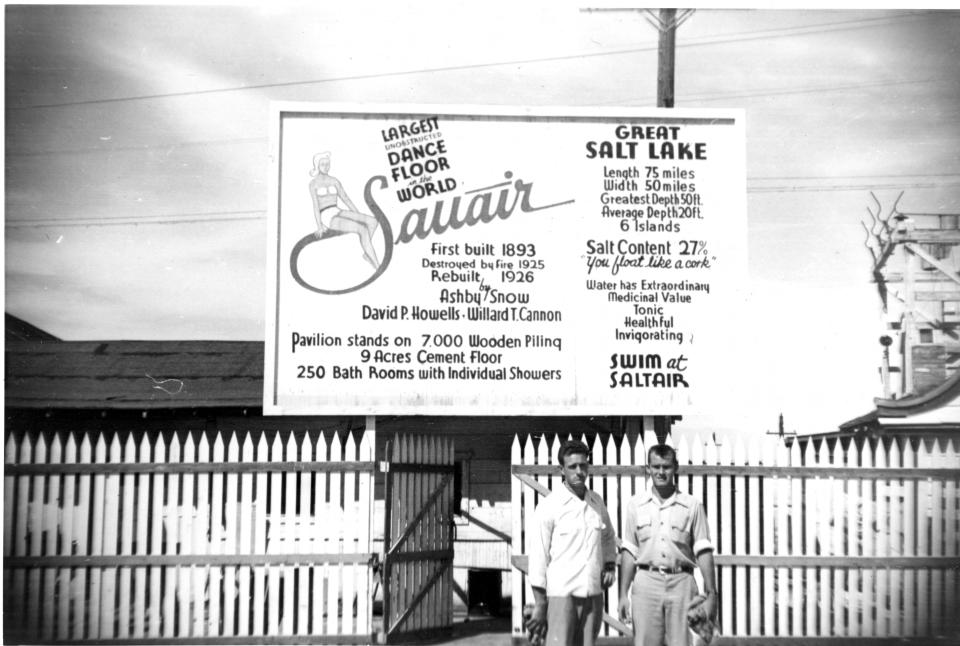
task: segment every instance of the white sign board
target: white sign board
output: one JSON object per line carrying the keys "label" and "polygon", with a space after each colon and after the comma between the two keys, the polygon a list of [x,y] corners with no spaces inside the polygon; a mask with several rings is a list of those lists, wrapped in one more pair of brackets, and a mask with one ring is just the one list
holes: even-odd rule
{"label": "white sign board", "polygon": [[746,240],[743,115],[735,110],[449,108],[445,106],[355,106],[275,105],[271,205],[269,225],[264,406],[265,414],[683,414],[705,390],[728,387],[710,366],[715,323],[728,316],[743,269]]}

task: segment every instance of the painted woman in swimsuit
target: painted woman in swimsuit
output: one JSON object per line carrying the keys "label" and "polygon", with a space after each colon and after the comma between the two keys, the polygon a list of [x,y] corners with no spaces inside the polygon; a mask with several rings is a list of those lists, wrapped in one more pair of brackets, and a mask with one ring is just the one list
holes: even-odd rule
{"label": "painted woman in swimsuit", "polygon": [[[329,230],[347,233],[356,233],[359,237],[364,257],[375,269],[379,268],[379,262],[371,239],[378,227],[378,222],[373,216],[360,213],[343,188],[339,180],[329,175],[330,163],[330,152],[323,152],[315,155],[313,159],[313,168],[310,174],[313,178],[308,185],[313,203],[318,229],[315,235],[319,240]],[[348,208],[339,208],[339,200]]]}

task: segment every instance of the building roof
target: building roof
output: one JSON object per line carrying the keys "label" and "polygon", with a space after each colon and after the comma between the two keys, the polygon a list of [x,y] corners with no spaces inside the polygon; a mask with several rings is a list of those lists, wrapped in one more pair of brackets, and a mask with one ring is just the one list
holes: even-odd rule
{"label": "building roof", "polygon": [[952,376],[936,387],[922,394],[896,399],[875,398],[877,408],[869,413],[840,425],[840,431],[854,431],[867,425],[896,427],[900,428],[909,425],[925,426],[944,425],[955,425],[960,429],[960,371],[955,371]]}
{"label": "building roof", "polygon": [[50,342],[59,342],[59,338],[19,318],[8,313],[5,313],[5,340],[7,343],[15,341]]}
{"label": "building roof", "polygon": [[6,408],[29,408],[38,409],[61,408],[84,409],[118,408],[139,409],[210,407],[261,407],[262,403],[264,349],[262,342],[196,341],[128,341],[39,343],[20,341],[6,343],[5,390]]}

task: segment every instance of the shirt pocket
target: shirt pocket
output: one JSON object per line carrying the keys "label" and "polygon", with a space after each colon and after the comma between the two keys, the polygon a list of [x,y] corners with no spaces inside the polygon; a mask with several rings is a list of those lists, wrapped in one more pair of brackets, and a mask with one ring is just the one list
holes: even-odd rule
{"label": "shirt pocket", "polygon": [[636,532],[638,544],[638,547],[642,547],[646,543],[651,540],[653,533],[653,518],[648,515],[639,515],[636,521]]}
{"label": "shirt pocket", "polygon": [[671,514],[670,521],[671,526],[670,531],[671,540],[681,547],[685,547],[688,551],[692,547],[690,527],[688,525],[689,517],[684,510],[678,510]]}

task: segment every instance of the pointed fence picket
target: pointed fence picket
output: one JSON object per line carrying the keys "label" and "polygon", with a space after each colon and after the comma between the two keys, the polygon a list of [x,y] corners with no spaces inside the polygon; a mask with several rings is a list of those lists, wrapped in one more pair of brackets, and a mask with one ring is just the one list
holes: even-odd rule
{"label": "pointed fence picket", "polygon": [[[514,567],[510,571],[510,586],[513,596],[519,600],[511,603],[511,624],[513,636],[520,637],[523,632],[523,620],[522,616],[524,597],[524,577],[520,570]],[[525,488],[517,478],[510,478],[511,501],[514,501],[510,508],[511,535],[513,542],[523,543],[522,505],[517,503],[522,498],[522,489]],[[511,443],[511,465],[522,463],[522,456],[520,440],[519,436],[515,435]]]}
{"label": "pointed fence picket", "polygon": [[[747,592],[747,566],[737,566],[734,568],[735,576],[733,590],[733,598],[741,598],[740,603],[727,605],[734,605],[735,615],[734,623],[728,625],[731,632],[745,629],[747,623],[748,611],[751,606],[751,601]],[[735,478],[734,485],[734,506],[731,518],[746,518],[746,509],[748,493],[745,474]],[[735,543],[732,547],[731,553],[748,554],[748,539],[749,525],[740,524],[734,526],[735,536]],[[746,451],[741,440],[737,440],[733,453],[733,460],[745,463],[746,457]]]}
{"label": "pointed fence picket", "polygon": [[[877,494],[874,480],[863,479],[860,483],[860,494],[859,543],[860,555],[867,557],[875,557],[875,532],[876,526],[874,516],[876,509]],[[875,568],[866,565],[861,571],[860,616],[859,614],[860,634],[866,637],[871,637],[875,635],[875,622],[874,611],[867,603],[867,596],[876,591],[875,582]],[[874,450],[870,441],[866,439],[860,450],[860,468],[869,469],[874,467]]]}
{"label": "pointed fence picket", "polygon": [[[220,544],[222,553],[226,555],[238,554],[238,527],[239,515],[237,507],[239,496],[239,475],[235,473],[222,474],[226,496],[223,503],[224,527],[223,540]],[[222,624],[213,626],[220,629],[214,634],[225,635],[239,635],[236,617],[238,567],[227,566],[223,570],[222,607]],[[233,434],[227,443],[226,456],[228,463],[239,463],[240,448],[237,435]],[[222,438],[218,438],[218,442],[222,444]]]}
{"label": "pointed fence picket", "polygon": [[[857,556],[860,543],[861,502],[860,495],[860,480],[855,477],[851,477],[846,480],[846,503],[844,539],[846,555],[851,556]],[[853,637],[860,637],[860,570],[856,568],[847,568],[846,573],[846,595],[847,599],[846,620],[846,636]],[[856,467],[857,450],[852,442],[844,452],[843,466],[847,468]]]}
{"label": "pointed fence picket", "polygon": [[[819,516],[817,509],[818,501],[822,499],[822,484],[819,478],[799,479],[802,487],[799,499],[801,501],[804,520],[802,524],[803,536],[803,547],[797,553],[814,555],[818,553],[817,548]],[[803,593],[805,607],[803,629],[802,635],[811,636],[817,634],[817,621],[819,604],[820,600],[817,595],[817,569],[811,565],[804,570],[805,587]],[[816,457],[812,441],[804,445],[801,460],[804,466],[813,467],[816,463]]]}
{"label": "pointed fence picket", "polygon": [[[719,495],[713,516],[715,525],[719,525],[719,531],[714,530],[719,539],[716,546],[719,553],[732,553],[734,548],[733,543],[734,523],[730,522],[733,518],[732,503],[732,479],[730,475],[722,475],[719,479]],[[733,567],[729,565],[720,565],[718,575],[718,587],[723,598],[730,600],[735,598],[733,574]],[[720,607],[720,618],[722,626],[734,626],[734,603],[722,603]],[[716,465],[730,465],[732,458],[730,444],[725,442],[718,448]]]}
{"label": "pointed fence picket", "polygon": [[[329,623],[324,620],[330,568],[329,564],[324,562],[314,569],[313,578],[313,602],[312,607],[313,627],[312,634],[324,634],[332,632]],[[316,510],[328,510],[327,499],[327,486],[328,476],[324,473],[316,473],[315,480]],[[322,460],[329,462],[329,447],[326,439],[322,436],[317,441],[315,449],[316,461]],[[314,539],[317,551],[322,552],[331,552],[331,544],[329,533],[325,530],[322,534],[316,535]]]}
{"label": "pointed fence picket", "polygon": [[[264,634],[279,634],[280,594],[280,566],[272,565],[268,568],[267,577],[267,624]],[[269,510],[271,542],[279,539],[279,522],[282,515],[282,474],[276,470],[269,474],[270,486],[270,506]],[[283,462],[281,438],[277,433],[270,448],[270,454],[269,458],[271,462]]]}
{"label": "pointed fence picket", "polygon": [[[913,480],[904,480],[903,485],[902,527],[903,537],[902,555],[908,555],[917,554],[916,536],[917,516],[917,508],[916,497],[917,483]],[[903,575],[903,634],[908,635],[915,635],[921,626],[917,626],[916,602],[917,598],[916,583],[916,570],[912,568],[905,568]],[[916,468],[915,451],[909,440],[904,443],[902,461],[905,468]]]}
{"label": "pointed fence picket", "polygon": [[[71,617],[71,590],[72,572],[70,568],[61,567],[58,571],[58,584],[56,592],[58,599],[58,610],[55,622],[56,628],[56,639],[62,641],[66,640],[70,637]],[[72,531],[74,526],[73,515],[76,486],[76,479],[74,475],[68,473],[63,475],[63,481],[62,513],[60,525],[61,542],[60,543],[61,551],[71,556],[75,541]],[[68,465],[76,463],[76,443],[72,434],[67,434],[64,444],[64,451],[62,464]]]}
{"label": "pointed fence picket", "polygon": [[[917,497],[917,529],[916,550],[918,555],[926,556],[930,554],[932,495],[932,483],[930,479],[922,479],[918,482]],[[931,601],[930,596],[931,570],[927,568],[920,568],[917,572],[917,590],[916,594],[917,620],[918,627],[926,627],[925,632],[934,630],[933,608],[939,603]],[[918,444],[917,463],[918,467],[930,466],[932,449],[929,441],[921,440]]]}
{"label": "pointed fence picket", "polygon": [[4,639],[20,643],[255,643],[267,638],[316,643],[370,643],[373,631],[371,590],[373,479],[373,437],[316,433],[314,437],[272,432],[156,433],[67,433],[5,438],[4,504]]}
{"label": "pointed fence picket", "polygon": [[[748,530],[749,544],[749,554],[756,557],[762,556],[761,530],[763,526],[761,522],[761,503],[762,499],[761,478],[757,475],[748,475],[747,482],[748,511],[745,519]],[[741,592],[741,598],[746,597],[749,604],[750,614],[748,625],[736,626],[737,632],[749,634],[762,634],[763,619],[762,576],[762,568],[751,565],[748,586],[745,592]],[[758,442],[750,442],[748,449],[747,463],[752,466],[760,466],[762,462],[761,454],[763,449]]]}
{"label": "pointed fence picket", "polygon": [[[769,509],[775,510],[774,519],[774,534],[771,540],[775,555],[780,556],[787,556],[789,552],[789,532],[787,527],[790,511],[790,489],[788,479],[777,475],[772,484],[771,491],[773,497],[769,504]],[[774,630],[776,634],[788,635],[789,591],[790,586],[789,571],[786,567],[778,567],[775,573],[775,602],[776,606]],[[774,463],[778,468],[788,466],[788,454],[785,446],[780,442],[773,447]]]}
{"label": "pointed fence picket", "polygon": [[[620,494],[621,490],[618,475],[613,473],[596,478],[603,486],[595,488],[604,498],[607,503],[614,529],[620,536],[619,529],[621,523],[618,518],[622,505]],[[604,464],[618,463],[619,453],[619,448],[614,438],[610,437],[602,447],[603,459]],[[606,611],[608,615],[616,617],[618,613],[618,599],[616,594],[608,594],[606,600]],[[605,624],[603,634],[607,635],[616,634],[610,624]],[[598,438],[594,438],[595,446],[599,443]]]}
{"label": "pointed fence picket", "polygon": [[[960,461],[955,442],[810,440],[764,437],[745,446],[720,437],[710,441],[679,436],[678,440],[679,486],[703,501],[716,548],[715,559],[719,576],[721,631],[730,637],[863,640],[891,638],[922,640],[937,637],[949,640],[960,635],[957,607],[960,541],[958,519]],[[513,599],[513,636],[523,635],[522,608],[534,601],[526,577],[526,547],[534,535],[533,512],[545,493],[558,485],[555,449],[565,436],[515,436],[512,447]],[[622,510],[630,497],[646,490],[644,438],[628,434],[587,438],[592,451],[591,488],[604,496],[612,520],[623,536]],[[614,636],[629,630],[609,615],[619,602],[617,586],[607,591],[605,635]]]}
{"label": "pointed fence picket", "polygon": [[[179,501],[181,475],[178,471],[166,475],[166,483],[167,500],[160,514],[163,519],[164,539],[164,555],[176,555],[178,551],[181,515],[183,509],[178,505]],[[177,565],[168,565],[164,570],[164,584],[165,590],[161,604],[162,608],[162,635],[165,639],[174,637],[176,628]],[[175,434],[171,439],[168,446],[168,464],[177,465],[181,462],[181,446],[179,438]]]}
{"label": "pointed fence picket", "polygon": [[[194,484],[194,475],[186,473],[181,476],[182,498],[177,501],[175,514],[180,518],[177,528],[176,541],[178,554],[191,554],[193,543],[192,538],[195,524],[196,508],[193,503]],[[177,634],[189,634],[191,621],[191,565],[182,565],[177,568],[177,605],[179,617]],[[192,464],[195,460],[195,444],[191,442],[189,437],[184,437],[181,456],[183,464]]]}
{"label": "pointed fence picket", "polygon": [[[889,479],[877,478],[875,490],[875,519],[874,548],[877,558],[890,557],[890,535],[892,531],[892,522],[890,494],[892,488]],[[876,597],[874,635],[889,635],[892,595],[889,587],[890,575],[889,570],[881,564],[876,571]],[[875,447],[874,466],[883,470],[890,465],[887,448],[883,440],[878,440]]]}
{"label": "pointed fence picket", "polygon": [[[830,518],[831,536],[831,556],[840,557],[845,556],[846,512],[846,504],[845,481],[838,477],[832,479],[832,514]],[[832,636],[847,636],[846,608],[847,604],[846,588],[846,571],[839,567],[833,567]],[[838,442],[833,451],[831,465],[836,472],[844,467],[844,451]]]}
{"label": "pointed fence picket", "polygon": [[[16,478],[11,475],[9,471],[4,470],[4,501],[3,514],[4,518],[3,549],[3,555],[5,560],[13,555],[14,519],[16,482]],[[5,443],[5,463],[9,464],[17,462],[17,444],[12,434]],[[13,603],[15,598],[21,598],[12,594],[4,594],[4,615],[11,618],[14,611]],[[12,584],[13,579],[11,570],[4,568],[3,589],[7,591],[15,590]]]}
{"label": "pointed fence picket", "polygon": [[[281,512],[286,518],[297,517],[299,511],[297,507],[297,473],[290,471],[283,474],[277,474],[277,479],[281,481],[283,486],[282,499],[283,508]],[[294,588],[299,571],[297,567],[291,564],[283,565],[283,597],[286,603],[292,604],[296,598]],[[288,435],[287,442],[283,446],[278,433],[276,444],[277,450],[284,450],[283,459],[287,461],[297,461],[297,445],[293,434]],[[279,634],[284,635],[294,635],[294,622],[296,615],[293,608],[284,608]],[[303,534],[305,539],[308,534],[307,528],[295,522],[296,532],[293,543],[287,551],[300,553],[299,546],[304,540],[299,540],[299,534]],[[349,551],[357,551],[355,548]]]}
{"label": "pointed fence picket", "polygon": [[[253,552],[260,554],[266,551],[265,529],[269,499],[267,484],[270,473],[262,468],[257,470],[253,477],[254,487],[252,494],[255,498],[256,502],[252,504],[253,512],[253,521],[249,526]],[[250,634],[256,636],[265,635],[266,567],[261,563],[255,563],[252,569],[253,573],[251,584],[252,592],[250,611],[252,622]],[[269,461],[266,433],[261,433],[256,444],[255,462],[262,464]]]}
{"label": "pointed fence picket", "polygon": [[[31,484],[34,496],[29,515],[28,522],[29,533],[27,554],[33,556],[40,556],[42,547],[45,491],[45,478],[41,476],[33,476]],[[27,626],[29,631],[35,632],[40,630],[41,622],[41,570],[33,569],[28,574],[28,597],[26,611]],[[46,462],[46,441],[44,437],[40,436],[35,447],[34,458],[35,463],[42,464]]]}
{"label": "pointed fence picket", "polygon": [[[958,525],[958,482],[954,480],[946,480],[943,498],[945,522],[944,535],[944,556],[956,558],[960,552],[960,531]],[[960,634],[960,613],[956,612],[959,603],[958,594],[960,589],[958,585],[957,568],[945,570],[944,579],[944,607],[947,614],[943,633],[948,634]],[[960,456],[955,439],[951,438],[946,445],[946,449],[943,455],[942,466],[949,469],[960,469]]]}
{"label": "pointed fence picket", "polygon": [[[327,633],[341,633],[339,605],[341,601],[339,595],[332,592],[340,589],[343,565],[339,562],[330,564],[326,598],[327,604]],[[342,551],[340,547],[340,536],[336,534],[338,528],[342,526],[342,510],[339,505],[341,488],[341,478],[331,476],[328,490],[329,498],[325,506],[328,510],[337,512],[336,518],[338,522],[330,524],[331,532],[327,534],[333,551]],[[341,443],[335,439],[331,442],[329,462],[336,463],[344,461]]]}
{"label": "pointed fence picket", "polygon": [[[194,530],[192,534],[192,553],[204,558],[209,552],[213,539],[210,526],[211,506],[209,492],[211,473],[199,470],[195,475],[196,509]],[[210,568],[199,559],[192,567],[192,579],[190,583],[192,608],[192,619],[191,634],[198,636],[206,636],[206,615],[209,610],[209,604],[206,597],[208,583],[210,579]],[[206,435],[201,433],[197,440],[196,462],[201,466],[210,461],[210,446]]]}
{"label": "pointed fence picket", "polygon": [[[825,470],[824,474],[817,478],[814,487],[817,496],[810,500],[810,505],[814,510],[817,521],[816,532],[817,548],[807,553],[814,556],[826,556],[830,554],[831,536],[831,511],[830,502],[834,494],[832,483],[832,479],[829,475],[830,459],[830,450],[827,442],[822,442],[816,452],[816,466]],[[813,635],[830,635],[832,631],[832,572],[827,568],[819,568],[817,577],[820,588],[818,610],[819,620]]]}
{"label": "pointed fence picket", "polygon": [[[164,505],[165,484],[167,476],[162,473],[156,472],[149,474],[152,497],[152,504],[150,516],[151,526],[150,555],[160,555],[165,553],[166,549],[164,538],[164,519],[162,513]],[[163,624],[164,608],[162,604],[163,597],[162,591],[164,568],[157,566],[150,567],[150,587],[148,616],[149,620],[149,627],[148,636],[152,638],[160,638]],[[157,438],[153,451],[153,462],[165,462],[167,458],[166,441],[162,435]]]}
{"label": "pointed fence picket", "polygon": [[[122,500],[120,511],[120,541],[118,554],[133,554],[133,535],[135,527],[135,474],[126,474],[118,478],[121,482]],[[131,596],[132,568],[119,568],[117,573],[118,579],[117,624],[117,636],[121,638],[129,638],[131,629]],[[136,461],[136,445],[133,437],[129,435],[122,450],[117,452],[119,459],[126,463]],[[119,448],[119,437],[116,444]]]}
{"label": "pointed fence picket", "polygon": [[[945,496],[945,483],[937,479],[931,479],[932,488],[930,501],[931,507],[931,556],[938,557],[945,555],[945,512],[944,508]],[[932,611],[932,626],[934,634],[942,634],[944,630],[945,612],[953,612],[952,608],[945,608],[943,603],[945,595],[945,571],[931,570],[932,583],[931,588],[931,594],[933,598]],[[934,452],[931,466],[944,468],[945,446],[933,446]]]}

